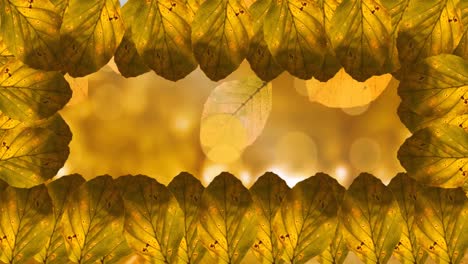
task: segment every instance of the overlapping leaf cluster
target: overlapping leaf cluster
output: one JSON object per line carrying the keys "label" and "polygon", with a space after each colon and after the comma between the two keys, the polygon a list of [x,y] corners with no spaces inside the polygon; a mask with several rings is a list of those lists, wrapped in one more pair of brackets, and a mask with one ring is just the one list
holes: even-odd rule
{"label": "overlapping leaf cluster", "polygon": [[316,256],[321,263],[343,263],[349,251],[354,251],[364,263],[387,263],[392,254],[404,263],[423,263],[429,257],[440,263],[460,263],[468,247],[468,200],[461,189],[447,189],[421,186],[405,174],[398,174],[387,187],[371,174],[360,174],[347,191],[328,175],[318,174],[302,181],[291,189],[275,174],[267,173],[259,178],[249,191],[234,175],[223,173],[214,179],[206,189],[193,175],[181,173],[167,187],[146,176],[125,176],[114,179],[109,176],[101,176],[86,182],[80,175],[72,175],[28,189],[12,187],[2,182],[0,186],[0,263],[24,263],[32,258],[41,263],[114,263],[131,254],[137,254],[152,263],[240,263],[249,251],[255,254],[259,263],[305,263]]}

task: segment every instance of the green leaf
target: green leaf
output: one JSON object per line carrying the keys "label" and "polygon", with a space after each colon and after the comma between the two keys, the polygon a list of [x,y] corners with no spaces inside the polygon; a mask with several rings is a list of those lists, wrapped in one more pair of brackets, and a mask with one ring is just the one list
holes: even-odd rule
{"label": "green leaf", "polygon": [[259,259],[263,263],[278,263],[281,258],[281,252],[279,249],[279,244],[278,237],[273,227],[273,221],[275,216],[279,210],[283,201],[290,190],[285,181],[273,173],[268,172],[261,176],[250,189],[258,221],[258,232],[253,249]]}
{"label": "green leaf", "polygon": [[409,1],[408,6],[402,18],[399,29],[397,43],[399,53],[400,61],[405,64],[412,64],[423,59],[428,57],[445,53],[452,53],[458,44],[463,34],[463,26],[461,22],[461,11],[458,5],[459,0],[426,0],[424,1]]}
{"label": "green leaf", "polygon": [[56,12],[55,6],[48,0],[34,1],[12,0],[2,0],[0,3],[0,10],[2,14],[0,17],[0,34],[9,50],[20,60],[31,67],[46,70],[58,70],[60,67],[58,52],[60,48],[59,30],[61,21],[60,17]]}
{"label": "green leaf", "polygon": [[461,1],[459,2],[462,18],[462,23],[464,27],[464,32],[462,37],[457,47],[454,52],[454,54],[459,56],[465,59],[466,60],[468,60],[468,2],[466,1]]}
{"label": "green leaf", "polygon": [[67,125],[59,115],[55,115],[49,119],[34,123],[29,125],[25,124],[18,125],[10,129],[4,128],[0,128],[0,136],[2,139],[0,142],[0,178],[13,186],[27,188],[40,184],[56,175],[57,171],[62,168],[68,156],[69,152],[68,145],[71,139],[71,133]]}
{"label": "green leaf", "polygon": [[337,216],[338,204],[335,194],[336,189],[345,189],[336,180],[325,174],[320,173],[297,184],[287,195],[281,206],[280,211],[276,214],[273,227],[280,242],[280,248],[283,252],[282,259],[288,263],[293,263],[298,264],[307,262],[314,257],[322,253],[329,246],[333,239],[338,222]]}
{"label": "green leaf", "polygon": [[239,67],[240,63],[246,58],[249,50],[250,39],[253,34],[251,17],[243,0],[206,0],[199,8],[192,23],[192,39],[194,55],[207,77],[214,81],[222,80]]}
{"label": "green leaf", "polygon": [[8,61],[13,59],[14,57],[12,53],[7,49],[7,47],[2,38],[0,34],[0,68],[8,62]]}
{"label": "green leaf", "polygon": [[70,100],[72,92],[63,75],[58,72],[48,72],[32,69],[18,60],[11,60],[0,68],[0,109],[4,114],[21,121],[43,119],[51,116],[59,110]]}
{"label": "green leaf", "polygon": [[434,126],[449,125],[453,125],[458,126],[468,132],[468,114],[458,115],[448,115],[440,117],[428,116],[427,117],[419,115],[412,111],[408,109],[409,108],[401,103],[398,109],[398,114],[403,124],[412,132],[414,132],[425,127]]}
{"label": "green leaf", "polygon": [[271,84],[262,81],[255,77],[251,77],[240,80],[225,82],[214,89],[206,101],[202,115],[201,120],[200,138],[203,150],[210,159],[220,162],[231,162],[237,159],[245,148],[250,145],[256,140],[263,130],[272,108],[272,89]]}
{"label": "green leaf", "polygon": [[189,263],[196,264],[201,262],[206,252],[206,250],[201,244],[198,238],[197,228],[198,224],[198,217],[201,198],[204,188],[198,179],[187,173],[181,173],[171,181],[168,187],[177,200],[184,214],[184,229],[185,233],[179,248],[179,259],[184,263]]}
{"label": "green leaf", "polygon": [[181,241],[184,235],[184,215],[178,204],[177,200],[167,188],[153,179],[146,176],[139,175],[137,176],[131,176],[119,177],[116,183],[121,191],[124,201],[126,210],[125,219],[125,237],[130,247],[135,251],[149,260],[155,261],[159,263],[174,263],[177,259],[178,249]]}
{"label": "green leaf", "polygon": [[85,264],[98,262],[102,257],[112,253],[116,246],[117,246],[123,241],[124,215],[124,206],[118,190],[114,184],[113,179],[109,176],[100,176],[89,181],[83,184],[70,194],[69,200],[65,207],[62,222],[63,229],[62,233],[65,240],[69,259],[74,262]]}
{"label": "green leaf", "polygon": [[264,21],[264,39],[278,64],[290,73],[295,76],[302,79],[309,79],[321,71],[321,65],[324,61],[325,53],[327,49],[327,39],[323,25],[322,11],[316,2],[305,0],[280,0],[278,1],[273,1]]}
{"label": "green leaf", "polygon": [[409,176],[424,184],[448,188],[455,187],[461,187],[467,182],[466,175],[468,172],[468,139],[467,132],[463,129],[457,126],[449,125],[442,125],[438,126],[424,128],[415,132],[412,136],[405,141],[398,151],[398,158],[403,166],[407,171]]}
{"label": "green leaf", "polygon": [[7,263],[24,263],[31,258],[41,250],[47,242],[52,229],[53,215],[51,200],[44,185],[40,185],[29,189],[23,189],[15,188],[10,186],[0,192],[0,207],[3,211],[0,215],[0,261]]}
{"label": "green leaf", "polygon": [[131,38],[131,32],[128,28],[115,54],[114,59],[119,71],[123,77],[135,77],[150,71],[150,70],[146,65],[140,55],[138,54],[132,39]]}
{"label": "green leaf", "polygon": [[53,204],[53,212],[54,218],[48,223],[52,228],[52,229],[45,245],[39,253],[35,257],[36,260],[42,263],[63,263],[68,257],[65,246],[65,242],[62,235],[62,231],[61,220],[64,212],[65,206],[70,198],[69,194],[85,182],[82,176],[76,174],[62,177],[47,184],[47,189]]}
{"label": "green leaf", "polygon": [[394,252],[395,257],[403,264],[421,264],[425,263],[428,257],[427,253],[420,246],[417,241],[414,230],[413,225],[415,221],[415,204],[419,196],[418,190],[422,188],[417,182],[409,177],[405,173],[401,173],[394,177],[388,186],[391,190],[398,203],[403,220],[402,223],[402,234],[400,240],[396,246]]}
{"label": "green leaf", "polygon": [[260,0],[255,2],[250,6],[249,10],[253,18],[256,18],[253,22],[253,29],[254,35],[250,42],[250,46],[247,58],[252,69],[257,75],[261,79],[265,81],[270,81],[276,78],[284,69],[276,62],[268,48],[267,44],[264,39],[264,32],[263,28],[265,17],[269,9],[272,4],[272,0]]}
{"label": "green leaf", "polygon": [[403,74],[398,91],[404,105],[410,110],[421,116],[435,118],[449,118],[468,113],[468,62],[459,57],[452,55],[444,54],[438,56],[430,57],[411,67],[411,69]]}
{"label": "green leaf", "polygon": [[[334,236],[330,244],[326,249],[326,250],[321,253],[318,259],[320,263],[324,264],[328,263],[333,264],[340,264],[344,263],[349,251],[343,236],[342,227],[339,223],[336,228]],[[339,207],[344,199],[345,189],[339,185],[334,185],[331,191],[335,197]]]}
{"label": "green leaf", "polygon": [[63,22],[60,30],[60,34],[62,46],[62,54],[64,66],[69,75],[76,77],[84,76],[97,71],[102,67],[105,66],[112,57],[120,43],[123,37],[125,29],[121,16],[119,0],[69,0],[66,10],[63,17]]}
{"label": "green leaf", "polygon": [[136,49],[148,67],[152,69],[159,75],[171,81],[176,81],[183,78],[196,68],[197,64],[192,52],[190,23],[192,22],[192,14],[184,1],[178,0],[165,0],[151,1],[129,0],[123,9],[124,19],[130,18],[131,22],[129,26]]}
{"label": "green leaf", "polygon": [[386,9],[379,0],[344,0],[337,9],[332,19],[329,35],[337,57],[346,71],[355,79],[362,82],[374,75],[386,73],[383,67],[389,56],[389,52],[392,42],[390,34],[392,30],[391,17]]}
{"label": "green leaf", "polygon": [[400,240],[401,232],[401,223],[402,221],[398,205],[391,191],[378,179],[371,175],[366,173],[361,173],[353,182],[345,194],[341,208],[340,219],[343,229],[343,235],[347,244],[349,249],[353,251],[365,263],[383,264],[387,263],[390,258],[395,247]]}
{"label": "green leaf", "polygon": [[217,263],[239,264],[255,241],[257,230],[257,219],[254,211],[252,198],[248,190],[243,186],[241,182],[232,175],[228,173],[223,173],[214,179],[202,194],[199,219],[198,237],[203,244],[213,256],[217,257]]}
{"label": "green leaf", "polygon": [[416,201],[415,208],[415,221],[413,227],[418,243],[429,253],[430,257],[438,263],[456,264],[461,263],[468,247],[468,211],[468,202],[464,192],[461,188],[455,189],[445,189],[429,187],[421,190]]}

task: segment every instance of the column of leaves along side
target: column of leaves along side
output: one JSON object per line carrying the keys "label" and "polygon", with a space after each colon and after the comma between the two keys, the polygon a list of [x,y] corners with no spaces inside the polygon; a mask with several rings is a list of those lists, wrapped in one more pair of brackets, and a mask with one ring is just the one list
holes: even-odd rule
{"label": "column of leaves along side", "polygon": [[64,14],[60,32],[64,69],[73,77],[81,77],[97,71],[108,63],[114,54],[123,37],[125,29],[121,15],[119,0],[69,0],[67,7]]}
{"label": "column of leaves along side", "polygon": [[398,158],[410,177],[423,184],[448,188],[461,187],[467,182],[468,166],[468,136],[466,131],[462,128],[452,125],[440,125],[438,126],[428,127],[417,131],[403,143],[398,152]]}
{"label": "column of leaves along side", "polygon": [[202,195],[199,219],[198,235],[201,242],[208,250],[212,257],[216,258],[216,263],[239,264],[253,245],[257,234],[257,220],[251,196],[249,192],[242,184],[239,180],[229,173],[223,173],[216,177],[204,191]]}
{"label": "column of leaves along side", "polygon": [[0,10],[2,14],[0,17],[0,34],[9,50],[20,60],[31,67],[46,70],[56,70],[60,69],[59,56],[60,45],[59,30],[61,21],[60,17],[56,12],[55,6],[48,0],[38,1],[2,0],[0,3]]}
{"label": "column of leaves along side", "polygon": [[69,149],[68,145],[72,136],[68,126],[58,114],[48,119],[28,124],[15,122],[15,121],[0,115],[3,124],[0,128],[0,166],[0,178],[13,186],[27,188],[40,184],[56,175],[57,171],[64,165],[69,153]]}
{"label": "column of leaves along side", "polygon": [[459,3],[463,1],[457,0],[429,0],[425,1],[409,1],[407,9],[404,14],[400,26],[398,34],[397,44],[400,60],[404,64],[412,64],[423,59],[428,57],[445,53],[452,53],[461,39],[463,32],[463,26],[461,22],[461,12]]}
{"label": "column of leaves along side", "polygon": [[0,262],[9,263],[25,263],[31,259],[35,254],[39,253],[47,242],[53,226],[48,224],[53,222],[52,202],[44,185],[40,185],[29,189],[22,189],[9,186],[0,192],[0,207],[2,208],[0,216]]}
{"label": "column of leaves along side", "polygon": [[123,233],[124,225],[124,207],[122,199],[119,192],[110,176],[100,176],[82,184],[71,193],[68,201],[64,209],[64,213],[62,218],[63,238],[64,238],[69,260],[76,263],[95,263],[111,253],[124,239]]}
{"label": "column of leaves along side", "polygon": [[391,191],[378,179],[371,175],[366,173],[361,173],[353,182],[345,194],[340,213],[340,223],[343,227],[343,235],[348,246],[349,250],[353,251],[365,263],[384,264],[388,262],[395,248],[400,240],[402,219],[400,213],[398,204]]}
{"label": "column of leaves along side", "polygon": [[425,59],[414,65],[402,75],[402,79],[398,88],[398,93],[403,101],[400,103],[415,113],[424,117],[439,118],[448,118],[468,114],[468,62],[458,56],[447,54],[443,54]]}
{"label": "column of leaves along side", "polygon": [[338,222],[337,216],[338,204],[334,194],[335,188],[342,188],[336,180],[325,174],[320,173],[295,185],[286,197],[281,206],[280,211],[276,214],[273,227],[278,238],[283,261],[298,264],[305,263],[314,257],[322,253],[329,246],[333,239]]}
{"label": "column of leaves along side", "polygon": [[353,78],[359,81],[364,81],[374,75],[387,73],[382,69],[389,56],[389,52],[392,44],[391,38],[392,24],[390,15],[386,9],[379,0],[343,0],[336,10],[333,16],[329,32],[332,44],[338,58],[344,68]]}
{"label": "column of leaves along side", "polygon": [[[320,263],[325,264],[340,264],[344,263],[349,251],[343,236],[342,229],[343,227],[338,222],[334,236],[330,244],[325,251],[321,253],[318,259]],[[333,184],[331,191],[335,197],[339,208],[341,206],[345,192],[345,188],[338,184]],[[340,210],[338,207],[338,212]]]}
{"label": "column of leaves along side", "polygon": [[196,59],[200,65],[200,67],[211,80],[216,81],[223,79],[239,67],[240,63],[245,59],[248,53],[250,44],[250,39],[253,34],[251,16],[243,0],[205,0],[197,11],[194,19],[192,23],[192,35],[193,51]]}
{"label": "column of leaves along side", "polygon": [[184,236],[180,244],[178,253],[180,262],[194,264],[203,263],[204,257],[207,252],[198,238],[198,233],[197,229],[198,223],[198,217],[201,199],[204,188],[200,181],[193,176],[187,173],[181,173],[171,181],[168,187],[177,200],[181,209],[182,209],[184,216],[184,229],[185,231]]}
{"label": "column of leaves along side", "polygon": [[192,23],[193,13],[188,7],[185,1],[177,0],[153,0],[149,1],[129,0],[123,8],[124,19],[131,21],[126,25],[131,31],[131,37],[135,44],[136,49],[141,56],[147,66],[152,69],[159,75],[171,81],[176,81],[183,78],[195,69],[197,65],[195,58],[192,51],[190,23]]}
{"label": "column of leaves along side", "polygon": [[417,240],[421,247],[428,252],[430,257],[437,263],[445,263],[456,264],[461,263],[467,251],[468,245],[468,238],[466,234],[468,234],[468,200],[461,188],[453,189],[445,189],[433,187],[427,187],[420,190],[415,206],[415,221],[413,227]]}
{"label": "column of leaves along side", "polygon": [[253,30],[254,34],[251,40],[247,59],[252,69],[257,75],[261,79],[264,81],[270,81],[277,77],[284,69],[276,62],[268,48],[267,44],[264,39],[264,32],[263,28],[265,17],[269,9],[272,4],[272,0],[260,0],[255,2],[248,8],[253,18]]}
{"label": "column of leaves along side", "polygon": [[402,234],[400,240],[396,246],[394,252],[394,256],[403,264],[422,264],[427,262],[428,254],[421,247],[416,238],[413,224],[415,221],[415,204],[419,195],[418,191],[422,186],[405,174],[401,173],[394,177],[388,186],[391,190],[398,203],[403,220],[401,223],[402,225]]}
{"label": "column of leaves along side", "polygon": [[273,221],[280,208],[283,201],[290,190],[283,179],[272,173],[268,172],[259,178],[250,189],[251,196],[254,202],[254,206],[258,220],[258,231],[253,250],[259,260],[263,263],[280,263],[282,252],[280,251],[278,237],[273,226]]}
{"label": "column of leaves along side", "polygon": [[47,238],[45,245],[38,254],[35,255],[35,260],[41,263],[46,263],[50,264],[55,263],[64,263],[68,258],[65,246],[65,241],[62,235],[62,230],[61,221],[65,207],[70,197],[70,193],[86,181],[80,175],[74,174],[76,175],[65,176],[51,182],[47,186],[48,192],[52,200],[53,208],[53,219],[48,224],[52,229]]}
{"label": "column of leaves along side", "polygon": [[272,5],[266,15],[264,23],[264,38],[274,58],[283,68],[296,77],[303,79],[309,79],[321,72],[321,67],[323,63],[327,47],[327,40],[323,25],[322,11],[317,2],[308,0],[282,0],[278,1],[272,1]]}
{"label": "column of leaves along side", "polygon": [[120,190],[125,204],[125,237],[130,247],[148,260],[157,263],[175,263],[178,259],[178,252],[179,246],[184,235],[184,215],[176,199],[173,195],[166,187],[155,180],[146,176],[139,175],[137,176],[128,176],[120,177],[116,180],[116,184]]}
{"label": "column of leaves along side", "polygon": [[0,69],[0,110],[5,114],[13,118],[21,121],[32,120],[36,120],[50,117],[63,107],[69,101],[72,93],[70,88],[63,75],[58,72],[49,72],[32,69],[18,60],[12,59],[5,63]]}
{"label": "column of leaves along side", "polygon": [[462,38],[454,52],[454,54],[463,58],[468,61],[468,2],[466,1],[461,1],[459,2],[461,13],[462,23],[464,28],[464,32]]}

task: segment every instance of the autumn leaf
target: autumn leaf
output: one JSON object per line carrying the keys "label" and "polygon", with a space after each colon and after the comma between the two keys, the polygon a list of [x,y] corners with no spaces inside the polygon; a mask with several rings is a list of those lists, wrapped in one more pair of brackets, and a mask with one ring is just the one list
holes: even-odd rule
{"label": "autumn leaf", "polygon": [[123,239],[124,219],[124,206],[118,190],[110,176],[101,176],[84,183],[70,194],[69,200],[64,209],[62,220],[63,236],[70,261],[83,264],[88,263],[95,263],[111,253],[120,244]]}
{"label": "autumn leaf", "polygon": [[6,263],[24,263],[41,251],[47,242],[53,228],[50,224],[53,220],[52,202],[44,185],[40,185],[29,189],[22,189],[9,186],[0,192],[0,206],[2,209],[0,216],[0,261]]}
{"label": "autumn leaf", "polygon": [[162,263],[174,263],[177,261],[179,245],[184,236],[184,215],[178,204],[177,200],[167,188],[153,179],[146,176],[139,175],[137,176],[128,176],[120,177],[116,180],[116,184],[120,190],[124,201],[126,210],[125,217],[125,237],[129,245],[133,250],[151,261],[151,260]]}
{"label": "autumn leaf", "polygon": [[258,221],[258,232],[253,249],[261,263],[278,263],[281,259],[281,252],[279,248],[279,243],[276,231],[273,227],[273,221],[280,208],[283,201],[290,190],[285,181],[270,171],[259,178],[250,189]]}
{"label": "autumn leaf", "polygon": [[390,34],[392,30],[391,16],[379,0],[343,0],[336,10],[333,16],[329,32],[331,42],[337,57],[347,73],[357,80],[362,82],[374,75],[387,73],[382,69],[389,56],[389,52],[392,43]]}
{"label": "autumn leaf", "polygon": [[276,62],[293,75],[301,79],[309,79],[321,71],[321,65],[324,59],[327,48],[327,40],[324,29],[322,16],[322,11],[318,5],[312,1],[294,0],[280,0],[273,1],[270,8],[265,16],[264,24],[263,28],[264,32],[264,39]]}
{"label": "autumn leaf", "polygon": [[468,233],[468,202],[464,192],[461,188],[455,189],[446,189],[431,187],[427,187],[420,190],[415,206],[415,220],[413,227],[419,245],[428,252],[430,257],[438,263],[447,263],[456,264],[461,263],[468,247],[468,236],[465,235]]}
{"label": "autumn leaf", "polygon": [[207,248],[208,252],[217,258],[217,263],[235,264],[239,264],[242,260],[255,241],[257,230],[257,219],[254,211],[252,198],[248,190],[243,186],[241,182],[232,175],[228,173],[223,173],[214,179],[202,194],[199,219],[198,237],[203,245]]}
{"label": "autumn leaf", "polygon": [[32,69],[18,60],[11,60],[0,68],[0,110],[5,114],[14,119],[22,121],[29,120],[36,120],[50,117],[63,107],[71,97],[71,90],[63,75],[58,72],[49,72]]}
{"label": "autumn leaf", "polygon": [[403,124],[412,132],[414,132],[425,127],[435,126],[452,125],[458,126],[468,132],[468,114],[456,115],[447,115],[440,117],[430,115],[426,116],[419,115],[409,109],[406,105],[400,104],[398,111],[398,115]]}
{"label": "autumn leaf", "polygon": [[247,8],[243,0],[206,0],[200,6],[195,15],[192,25],[192,36],[193,50],[195,57],[206,76],[212,80],[217,81],[223,79],[239,67],[241,63],[247,56],[249,49],[250,39],[253,34],[251,18]]}
{"label": "autumn leaf", "polygon": [[458,5],[460,0],[429,0],[425,1],[409,1],[406,10],[403,15],[399,28],[397,43],[399,53],[400,61],[405,64],[412,64],[428,57],[445,53],[451,54],[457,46],[463,34],[463,26],[461,22],[461,11]]}
{"label": "autumn leaf", "polygon": [[27,188],[40,184],[56,175],[57,171],[62,168],[68,156],[69,152],[68,145],[71,139],[71,133],[67,125],[58,114],[48,119],[29,124],[22,123],[11,127],[0,127],[0,136],[2,139],[0,149],[0,179],[8,182],[11,186]]}
{"label": "autumn leaf", "polygon": [[413,226],[415,220],[415,204],[418,199],[419,195],[418,191],[422,188],[417,182],[406,175],[406,174],[401,173],[394,177],[388,186],[391,190],[398,203],[403,220],[401,223],[402,229],[402,234],[400,240],[396,246],[394,252],[395,257],[403,264],[422,264],[426,262],[428,255],[421,247],[416,238]]}
{"label": "autumn leaf", "polygon": [[214,89],[208,98],[204,106],[201,120],[200,139],[203,150],[208,157],[215,161],[228,163],[237,159],[246,147],[250,145],[256,140],[263,130],[270,113],[272,105],[272,91],[271,84],[266,83],[254,77],[241,80],[232,81],[223,83]]}
{"label": "autumn leaf", "polygon": [[427,127],[417,131],[409,138],[405,141],[398,152],[398,158],[410,177],[414,178],[419,182],[424,184],[448,188],[459,187],[463,186],[467,182],[466,177],[468,169],[468,139],[467,132],[463,129],[457,126],[451,125],[438,125],[440,126]]}
{"label": "autumn leaf", "polygon": [[116,51],[114,59],[119,71],[121,75],[127,78],[131,77],[135,77],[150,71],[137,51],[134,43],[131,37],[131,32],[128,28],[122,40],[122,41]]}
{"label": "autumn leaf", "polygon": [[466,60],[468,60],[468,2],[466,1],[460,1],[459,4],[461,12],[462,23],[464,27],[464,32],[462,38],[459,43],[453,54],[457,55],[465,59]]}
{"label": "autumn leaf", "polygon": [[256,18],[253,22],[253,30],[254,34],[251,40],[247,59],[252,69],[257,75],[261,79],[264,81],[270,81],[277,77],[284,70],[275,60],[269,49],[267,44],[264,39],[264,30],[263,28],[265,17],[273,1],[271,0],[260,0],[254,2],[249,9],[252,17]]}
{"label": "autumn leaf", "polygon": [[97,71],[111,59],[123,37],[125,29],[121,15],[119,0],[69,0],[63,18],[63,22],[61,26],[60,33],[62,49],[63,66],[70,76],[75,77],[81,77]]}
{"label": "autumn leaf", "polygon": [[[345,240],[344,239],[342,229],[343,227],[338,223],[335,231],[334,236],[329,246],[319,255],[318,259],[320,263],[325,264],[329,263],[330,264],[340,264],[344,263],[349,251]],[[340,208],[344,197],[345,189],[341,186],[337,184],[334,184],[331,190],[332,194],[334,195],[338,205]]]}
{"label": "autumn leaf", "polygon": [[6,45],[1,36],[0,34],[0,68],[4,65],[10,60],[14,59],[14,57],[12,53],[8,50]]}
{"label": "autumn leaf", "polygon": [[343,227],[343,235],[349,249],[355,253],[364,263],[384,264],[388,262],[395,248],[400,240],[401,232],[401,224],[402,220],[397,202],[392,193],[380,180],[371,175],[366,173],[362,173],[353,182],[347,191],[344,196],[340,214],[340,222]]}
{"label": "autumn leaf", "polygon": [[382,92],[389,86],[397,86],[399,82],[395,79],[392,79],[392,75],[388,74],[372,77],[363,82],[356,81],[350,75],[346,73],[344,69],[340,69],[340,71],[331,79],[326,82],[321,82],[313,78],[313,79],[306,81],[307,92],[310,101],[319,103],[328,107],[339,108],[349,108],[367,105],[379,97]]}
{"label": "autumn leaf", "polygon": [[295,185],[287,195],[281,206],[280,211],[276,214],[273,227],[280,243],[280,249],[283,252],[282,259],[288,263],[294,263],[298,264],[307,262],[312,258],[320,254],[329,246],[333,239],[338,222],[337,216],[338,208],[338,203],[334,194],[335,189],[342,188],[336,180],[325,174],[320,173]]}
{"label": "autumn leaf", "polygon": [[398,92],[402,100],[402,104],[407,108],[413,112],[424,117],[439,118],[451,118],[468,113],[468,61],[456,56],[447,54],[443,54],[425,59],[419,63],[411,67],[406,71],[401,80]]}
{"label": "autumn leaf", "polygon": [[179,260],[185,263],[189,263],[193,264],[198,263],[202,263],[206,250],[201,244],[198,238],[198,233],[197,229],[198,223],[198,217],[201,199],[204,188],[198,179],[187,173],[181,173],[172,180],[168,186],[168,188],[176,198],[184,214],[184,238],[183,238],[179,248]]}
{"label": "autumn leaf", "polygon": [[47,189],[53,204],[53,219],[47,224],[52,227],[52,229],[45,245],[35,257],[36,260],[42,263],[46,263],[50,264],[55,263],[63,263],[68,257],[65,246],[65,242],[62,233],[62,229],[61,222],[65,207],[70,198],[69,194],[85,182],[82,176],[76,174],[74,175],[64,176],[47,184]]}
{"label": "autumn leaf", "polygon": [[60,43],[59,30],[61,21],[60,17],[56,12],[55,6],[48,0],[35,1],[7,0],[1,0],[0,7],[1,14],[0,19],[0,34],[9,51],[14,54],[16,58],[33,68],[48,70],[58,70],[60,67],[60,58],[57,54],[60,49]]}
{"label": "autumn leaf", "polygon": [[127,4],[123,7],[124,20],[130,19],[131,23],[127,24],[136,49],[147,66],[154,70],[157,74],[171,81],[176,81],[183,78],[195,69],[197,65],[195,58],[192,51],[191,40],[191,30],[190,25],[193,15],[184,1],[178,0],[167,0],[149,1],[129,0]]}

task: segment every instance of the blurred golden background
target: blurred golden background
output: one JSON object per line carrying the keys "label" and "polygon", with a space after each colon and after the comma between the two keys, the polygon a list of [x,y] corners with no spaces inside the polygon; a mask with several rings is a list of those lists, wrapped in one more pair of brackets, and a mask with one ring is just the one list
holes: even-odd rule
{"label": "blurred golden background", "polygon": [[[184,79],[177,82],[168,81],[151,72],[135,78],[124,78],[118,73],[115,64],[111,63],[89,77],[88,84],[75,91],[73,101],[60,112],[73,132],[70,156],[58,176],[74,173],[82,174],[87,180],[106,173],[116,177],[128,174],[144,174],[155,178],[164,185],[183,170],[199,178],[205,186],[222,171],[228,171],[235,175],[248,187],[267,171],[274,172],[283,178],[291,187],[298,182],[319,172],[326,172],[347,188],[360,172],[369,172],[380,178],[386,184],[399,172],[404,171],[396,157],[399,147],[410,134],[400,121],[396,113],[400,100],[397,94],[397,80],[391,80],[388,86],[377,99],[368,105],[362,107],[342,109],[330,108],[309,100],[305,81],[296,79],[285,72],[272,82],[273,96],[273,108],[263,132],[253,145],[247,148],[237,161],[227,164],[210,161],[204,154],[200,145],[200,120],[204,104],[212,90],[222,82],[241,78],[253,74],[247,62],[243,63],[240,68],[226,79],[218,83],[211,81],[198,69]],[[124,263],[142,263],[142,259],[136,256],[129,256]],[[354,254],[350,253],[345,263],[361,263]],[[250,252],[242,263],[258,263]],[[389,263],[399,263],[393,257]],[[87,79],[81,79],[81,85],[85,84]],[[308,263],[318,263],[314,259]]]}
{"label": "blurred golden background", "polygon": [[125,79],[116,72],[116,67],[111,64],[89,77],[89,87],[87,91],[76,91],[72,104],[64,108],[61,113],[73,132],[70,157],[59,175],[79,173],[88,179],[104,174],[115,176],[130,174],[146,174],[166,184],[181,171],[187,171],[200,178],[205,185],[222,171],[228,171],[240,178],[245,185],[249,186],[266,171],[276,172],[291,185],[318,172],[325,172],[336,178],[343,186],[348,186],[360,172],[370,172],[386,183],[399,172],[403,171],[396,157],[398,148],[410,134],[400,121],[396,113],[399,101],[396,89],[397,81],[392,80],[381,96],[369,105],[363,107],[342,109],[329,108],[308,99],[305,81],[296,79],[285,72],[272,82],[273,98],[273,108],[263,132],[254,144],[249,147],[237,161],[227,164],[213,162],[204,155],[199,142],[200,119],[204,103],[213,89],[223,81],[235,80],[253,74],[246,61],[240,68],[226,79],[218,83],[211,81],[198,69],[184,79],[177,82],[168,81],[151,72],[135,78]]}

